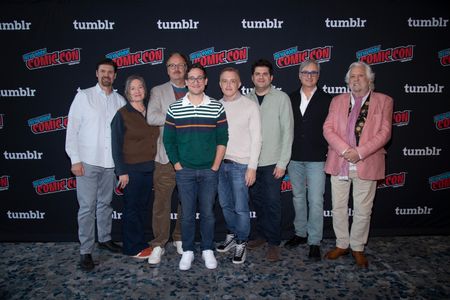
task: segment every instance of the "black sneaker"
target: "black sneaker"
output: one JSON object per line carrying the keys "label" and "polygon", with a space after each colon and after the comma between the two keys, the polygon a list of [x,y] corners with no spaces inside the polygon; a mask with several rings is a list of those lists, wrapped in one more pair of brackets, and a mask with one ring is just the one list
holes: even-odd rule
{"label": "black sneaker", "polygon": [[321,259],[321,257],[320,246],[316,245],[310,245],[309,256],[308,254],[309,259],[316,261],[320,261]]}
{"label": "black sneaker", "polygon": [[79,262],[80,268],[84,271],[89,271],[93,269],[94,269],[94,263],[91,254],[83,254],[81,255],[80,256],[80,264]]}
{"label": "black sneaker", "polygon": [[297,247],[301,244],[305,244],[307,241],[307,237],[301,237],[296,235],[295,234],[293,238],[292,238],[284,244],[285,248],[289,249],[293,249]]}
{"label": "black sneaker", "polygon": [[234,234],[227,234],[226,237],[225,241],[223,243],[216,247],[216,251],[220,252],[222,253],[227,252],[231,249],[236,246],[236,243]]}
{"label": "black sneaker", "polygon": [[246,259],[246,255],[247,249],[246,250],[247,242],[239,241],[236,242],[236,243],[234,256],[232,262],[235,264],[240,264],[244,263]]}

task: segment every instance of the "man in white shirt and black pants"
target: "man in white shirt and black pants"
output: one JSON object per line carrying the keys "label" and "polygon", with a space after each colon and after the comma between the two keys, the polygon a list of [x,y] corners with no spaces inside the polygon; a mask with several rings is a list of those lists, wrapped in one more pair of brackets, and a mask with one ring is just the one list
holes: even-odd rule
{"label": "man in white shirt and black pants", "polygon": [[112,209],[111,204],[115,181],[114,166],[111,148],[111,121],[118,109],[125,105],[125,99],[113,89],[112,85],[117,75],[117,65],[110,59],[105,59],[97,63],[96,72],[98,83],[93,87],[83,90],[79,90],[74,99],[69,111],[66,135],[66,151],[71,160],[72,165],[71,170],[76,177],[77,187],[77,196],[79,205],[78,220],[80,247],[80,266],[82,270],[88,271],[94,269],[94,263],[91,256],[95,242],[95,224],[97,220],[97,227],[99,247],[114,252],[121,252],[121,247],[111,241]]}

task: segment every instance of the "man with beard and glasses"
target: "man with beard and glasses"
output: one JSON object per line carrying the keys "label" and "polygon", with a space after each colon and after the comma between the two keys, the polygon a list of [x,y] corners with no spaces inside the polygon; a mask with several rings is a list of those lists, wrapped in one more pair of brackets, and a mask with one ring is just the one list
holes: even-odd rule
{"label": "man with beard and glasses", "polygon": [[113,89],[112,85],[117,75],[117,65],[110,59],[104,59],[97,63],[96,72],[98,83],[93,87],[78,91],[70,107],[66,135],[66,151],[72,162],[71,172],[76,176],[77,190],[77,197],[79,205],[78,218],[78,232],[80,243],[80,266],[82,270],[88,271],[94,268],[92,257],[95,241],[95,225],[97,221],[97,228],[99,247],[115,253],[121,252],[121,247],[111,240],[112,210],[111,204],[115,181],[114,166],[111,147],[111,122],[118,109],[125,105],[125,99]]}

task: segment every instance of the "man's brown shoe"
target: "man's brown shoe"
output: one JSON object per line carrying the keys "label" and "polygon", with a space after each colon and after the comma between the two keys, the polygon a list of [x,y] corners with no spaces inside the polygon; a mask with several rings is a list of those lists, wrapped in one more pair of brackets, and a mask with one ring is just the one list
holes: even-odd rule
{"label": "man's brown shoe", "polygon": [[271,262],[275,262],[280,260],[280,250],[279,246],[271,245],[269,245],[268,250],[266,254],[266,256],[267,260]]}
{"label": "man's brown shoe", "polygon": [[352,255],[355,259],[357,266],[363,268],[367,268],[368,266],[368,261],[366,257],[365,256],[363,251],[352,251]]}
{"label": "man's brown shoe", "polygon": [[340,257],[341,256],[349,254],[349,249],[344,249],[337,247],[336,248],[330,251],[325,254],[324,258],[332,260],[334,260]]}
{"label": "man's brown shoe", "polygon": [[257,240],[252,240],[247,243],[247,249],[253,250],[263,246],[266,242],[265,240],[261,239],[255,239]]}

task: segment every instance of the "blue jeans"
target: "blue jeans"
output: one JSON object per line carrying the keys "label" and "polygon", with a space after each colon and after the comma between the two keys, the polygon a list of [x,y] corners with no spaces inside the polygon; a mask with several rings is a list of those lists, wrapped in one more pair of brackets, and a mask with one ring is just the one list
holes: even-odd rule
{"label": "blue jeans", "polygon": [[217,192],[218,182],[218,173],[210,169],[205,169],[199,170],[183,167],[182,170],[176,172],[176,181],[182,208],[182,215],[181,224],[183,251],[194,251],[197,205],[197,199],[200,216],[201,250],[214,250],[213,239],[214,241],[215,218],[213,209]]}
{"label": "blue jeans", "polygon": [[147,224],[149,215],[150,201],[153,201],[152,197],[153,177],[153,171],[141,172],[130,171],[128,174],[129,178],[129,182],[124,191],[122,226],[123,252],[126,255],[135,255],[149,246],[145,238],[145,228]]}
{"label": "blue jeans", "polygon": [[247,169],[247,165],[234,162],[228,163],[223,162],[219,171],[219,182],[218,186],[219,200],[221,206],[228,230],[235,235],[236,238],[241,241],[247,241],[250,230],[250,220],[248,199],[249,201],[248,188],[245,182],[245,176]]}
{"label": "blue jeans", "polygon": [[281,242],[281,190],[280,191],[282,179],[275,179],[273,173],[276,165],[270,165],[257,168],[256,181],[254,185],[250,188],[251,198],[256,214],[256,231],[254,234],[254,238],[261,238],[266,240],[271,245],[279,245]]}
{"label": "blue jeans", "polygon": [[306,237],[308,234],[308,245],[320,245],[323,234],[323,207],[326,176],[324,170],[324,166],[325,162],[304,162],[291,160],[288,167],[288,170],[292,186],[293,196],[293,202],[295,210],[295,216],[294,223],[295,231],[297,236]]}

